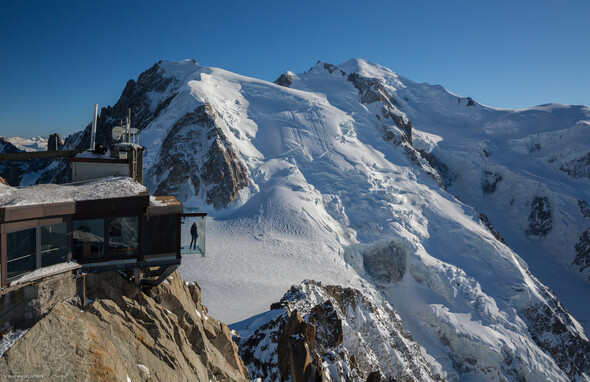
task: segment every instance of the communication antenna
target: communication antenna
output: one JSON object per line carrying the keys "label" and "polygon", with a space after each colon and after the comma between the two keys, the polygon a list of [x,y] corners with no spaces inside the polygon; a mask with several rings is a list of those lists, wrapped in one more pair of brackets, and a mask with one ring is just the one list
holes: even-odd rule
{"label": "communication antenna", "polygon": [[130,133],[131,125],[131,110],[129,107],[128,111],[127,124],[126,126],[127,140],[128,143],[131,143],[131,136],[130,138],[131,132]]}
{"label": "communication antenna", "polygon": [[115,126],[112,130],[112,136],[113,140],[118,141],[119,141],[124,132],[124,128],[120,126]]}
{"label": "communication antenna", "polygon": [[96,131],[97,119],[97,114],[98,104],[95,104],[94,107],[93,111],[92,128],[91,135],[90,150],[94,150],[95,142]]}

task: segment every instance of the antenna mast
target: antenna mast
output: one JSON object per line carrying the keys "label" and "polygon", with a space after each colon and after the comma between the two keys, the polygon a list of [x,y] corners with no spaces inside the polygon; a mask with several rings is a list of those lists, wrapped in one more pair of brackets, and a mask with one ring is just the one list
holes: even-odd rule
{"label": "antenna mast", "polygon": [[131,122],[131,110],[129,107],[128,111],[127,124],[127,139],[128,143],[131,143],[130,130],[131,126],[130,120]]}
{"label": "antenna mast", "polygon": [[97,121],[97,114],[98,104],[94,104],[93,116],[92,125],[91,139],[90,146],[90,150],[94,150],[95,146],[96,129]]}

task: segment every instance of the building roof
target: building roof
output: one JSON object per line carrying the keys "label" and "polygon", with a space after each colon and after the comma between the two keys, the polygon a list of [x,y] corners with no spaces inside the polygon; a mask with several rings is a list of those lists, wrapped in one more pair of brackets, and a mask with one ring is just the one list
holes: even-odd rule
{"label": "building roof", "polygon": [[17,188],[2,184],[0,184],[0,208],[25,206],[93,200],[120,198],[140,195],[147,192],[146,187],[134,181],[128,177],[110,177],[74,185],[43,184],[22,188]]}

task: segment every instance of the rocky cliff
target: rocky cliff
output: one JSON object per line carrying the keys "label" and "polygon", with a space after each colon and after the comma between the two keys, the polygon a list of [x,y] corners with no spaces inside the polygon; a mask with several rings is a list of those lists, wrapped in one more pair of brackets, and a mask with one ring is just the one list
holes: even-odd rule
{"label": "rocky cliff", "polygon": [[264,381],[290,381],[303,382],[310,380],[321,381],[363,381],[367,380],[440,381],[445,379],[440,371],[441,366],[424,351],[404,328],[400,317],[387,303],[377,306],[358,290],[336,286],[324,286],[318,282],[308,280],[290,289],[279,302],[273,304],[270,311],[251,320],[235,325],[241,334],[235,339],[239,345],[240,354],[246,363],[253,378],[260,378]]}
{"label": "rocky cliff", "polygon": [[41,376],[47,380],[94,381],[248,381],[248,372],[238,355],[227,326],[207,314],[207,309],[201,304],[201,291],[196,283],[184,283],[176,272],[159,286],[149,289],[141,290],[117,272],[88,275],[89,296],[93,301],[83,306],[75,299],[59,301],[0,358],[0,368],[4,378],[32,375]]}

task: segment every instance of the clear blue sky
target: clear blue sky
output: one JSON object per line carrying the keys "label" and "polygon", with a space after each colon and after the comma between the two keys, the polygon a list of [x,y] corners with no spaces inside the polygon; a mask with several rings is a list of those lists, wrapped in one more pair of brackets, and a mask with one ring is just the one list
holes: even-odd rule
{"label": "clear blue sky", "polygon": [[59,132],[66,135],[82,128],[90,121],[94,102],[103,107],[116,102],[127,81],[162,59],[179,60],[193,57],[202,65],[219,67],[241,74],[272,81],[286,70],[303,72],[320,60],[336,64],[351,58],[362,58],[379,63],[414,81],[440,84],[456,94],[473,97],[480,102],[494,107],[519,108],[552,102],[590,105],[590,0],[506,0],[484,1],[475,0],[335,1],[324,0],[300,1],[272,0],[202,1],[92,1],[2,0],[0,11],[0,136],[33,136]]}

